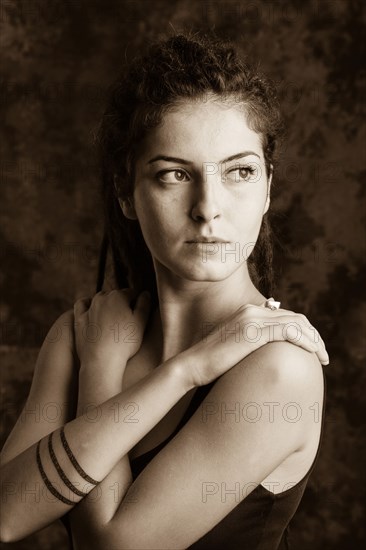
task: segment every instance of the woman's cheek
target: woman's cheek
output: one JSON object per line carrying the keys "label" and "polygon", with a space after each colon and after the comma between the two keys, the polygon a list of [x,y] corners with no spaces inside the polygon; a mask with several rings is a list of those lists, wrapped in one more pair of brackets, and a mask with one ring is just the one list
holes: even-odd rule
{"label": "woman's cheek", "polygon": [[160,249],[169,243],[169,237],[171,234],[174,227],[168,221],[167,216],[167,212],[164,213],[162,210],[153,210],[146,212],[139,218],[141,230],[145,241],[151,253],[155,254]]}

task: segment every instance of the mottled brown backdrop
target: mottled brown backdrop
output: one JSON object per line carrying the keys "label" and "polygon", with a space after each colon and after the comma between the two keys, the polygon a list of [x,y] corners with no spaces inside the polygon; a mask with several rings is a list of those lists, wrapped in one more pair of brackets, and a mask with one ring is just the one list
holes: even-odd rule
{"label": "mottled brown backdrop", "polygon": [[[1,119],[3,130],[1,161],[1,263],[2,377],[3,439],[10,432],[27,394],[39,345],[56,317],[71,306],[77,297],[94,293],[98,247],[102,233],[101,214],[93,138],[102,111],[106,88],[119,70],[126,54],[170,31],[214,29],[221,36],[234,39],[242,53],[256,60],[278,84],[289,131],[277,173],[273,206],[276,237],[277,297],[285,307],[304,312],[324,336],[331,359],[327,372],[328,398],[322,453],[292,527],[295,550],[345,549],[362,547],[364,511],[363,505],[365,450],[361,438],[364,414],[365,342],[363,335],[366,308],[365,291],[365,183],[365,126],[361,126],[365,75],[361,63],[365,32],[365,19],[360,0],[276,1],[114,0],[2,0],[1,5],[2,36]],[[12,546],[18,549],[66,549],[66,536],[60,524],[56,524]]]}

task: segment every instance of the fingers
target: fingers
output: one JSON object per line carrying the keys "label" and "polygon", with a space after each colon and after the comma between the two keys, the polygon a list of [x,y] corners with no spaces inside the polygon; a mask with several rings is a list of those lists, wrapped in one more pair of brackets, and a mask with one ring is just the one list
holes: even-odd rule
{"label": "fingers", "polygon": [[325,364],[329,364],[329,358],[328,354],[326,350],[325,344],[318,331],[311,324],[306,316],[302,314],[297,314],[295,313],[293,317],[296,323],[298,323],[301,328],[304,337],[304,341],[309,343],[309,347],[313,347],[313,351],[317,354],[321,363]]}
{"label": "fingers", "polygon": [[84,313],[89,309],[92,299],[89,297],[85,297],[78,299],[74,304],[74,317],[76,318],[83,314]]}
{"label": "fingers", "polygon": [[313,338],[305,333],[303,333],[298,341],[289,339],[290,342],[298,345],[304,349],[308,351],[316,353],[320,363],[325,365],[329,364],[329,357],[324,347],[320,342],[317,345],[314,341]]}
{"label": "fingers", "polygon": [[[281,308],[273,310],[262,305],[245,304],[238,309],[230,319],[234,321],[239,318],[240,322],[257,325],[258,327],[280,325],[280,328],[274,331],[274,336],[269,341],[277,340],[278,341],[289,341],[309,351],[316,353],[320,361],[324,365],[329,364],[329,357],[324,342],[319,333],[311,324],[305,315]],[[293,325],[292,333],[294,332],[294,328],[298,327],[300,332],[300,338],[295,337],[291,337],[287,329]],[[273,326],[272,329],[267,329],[265,333],[269,339]]]}
{"label": "fingers", "polygon": [[103,308],[109,308],[114,305],[118,308],[127,307],[135,313],[136,312],[143,314],[148,313],[150,309],[150,293],[145,291],[138,295],[135,289],[116,289],[109,291],[100,291],[92,297],[83,297],[76,301],[74,305],[74,315],[76,316],[85,313],[89,308],[99,312]]}
{"label": "fingers", "polygon": [[108,307],[112,304],[116,304],[120,307],[128,306],[131,310],[131,303],[136,295],[136,291],[129,289],[115,289],[107,291],[100,291],[93,296],[93,305],[97,308]]}
{"label": "fingers", "polygon": [[295,316],[291,322],[286,317],[282,318],[278,318],[271,323],[267,322],[264,323],[265,327],[262,329],[265,333],[267,342],[280,341],[287,341],[304,349],[307,351],[316,353],[321,363],[325,365],[329,364],[329,357],[321,339],[316,340],[314,337],[314,328],[302,322],[301,323],[299,318]]}
{"label": "fingers", "polygon": [[115,289],[109,292],[107,296],[113,301],[117,300],[120,301],[131,309],[134,310],[136,300],[138,296],[137,291],[133,288],[126,288],[124,289]]}
{"label": "fingers", "polygon": [[[300,342],[292,342],[310,351],[314,351],[318,356],[321,363],[325,365],[329,364],[329,357],[323,340],[318,331],[311,324],[307,317],[303,314],[284,309],[271,310],[271,309],[260,306],[258,308],[261,319],[270,319],[276,322],[283,324],[285,330],[285,326],[299,325],[303,334],[303,338],[298,341]],[[285,338],[285,340],[291,341],[291,338]]]}
{"label": "fingers", "polygon": [[316,344],[318,344],[319,351],[317,351],[317,354],[321,363],[325,365],[329,365],[329,356],[326,350],[326,347],[324,341],[317,330],[312,326],[310,324],[309,329],[312,334],[313,339]]}

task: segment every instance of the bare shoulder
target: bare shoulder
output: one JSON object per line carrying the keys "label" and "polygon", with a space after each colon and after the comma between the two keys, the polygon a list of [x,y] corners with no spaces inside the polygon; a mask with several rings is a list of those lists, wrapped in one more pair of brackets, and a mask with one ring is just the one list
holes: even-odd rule
{"label": "bare shoulder", "polygon": [[280,380],[285,379],[292,383],[311,383],[322,378],[322,366],[316,354],[308,351],[296,345],[286,341],[281,342],[273,342],[261,347],[256,354],[256,360],[262,362],[270,372]]}
{"label": "bare shoulder", "polygon": [[298,420],[292,425],[300,432],[295,436],[299,448],[303,446],[311,436],[311,431],[314,427],[314,403],[321,409],[323,402],[324,383],[322,367],[316,355],[288,342],[272,342],[258,349],[243,359],[217,380],[209,395],[209,400],[219,406],[219,403],[240,403],[241,414],[252,415],[258,414],[262,421],[266,418],[270,423],[272,414],[280,415],[282,421],[285,414],[284,433],[288,432],[289,420],[292,416]]}
{"label": "bare shoulder", "polygon": [[51,326],[46,336],[42,347],[45,345],[51,345],[57,343],[64,344],[71,348],[74,344],[74,313],[72,309],[70,309],[61,314],[54,322]]}
{"label": "bare shoulder", "polygon": [[27,448],[42,437],[75,417],[77,398],[77,380],[78,376],[76,358],[74,352],[74,318],[72,310],[68,310],[57,318],[47,333],[38,355],[30,389],[24,408],[4,446],[1,457],[2,462],[6,462]]}
{"label": "bare shoulder", "polygon": [[312,353],[300,347],[289,342],[271,342],[258,349],[243,359],[229,371],[224,374],[222,378],[233,379],[233,381],[239,377],[246,379],[256,379],[263,384],[287,388],[291,390],[297,389],[303,392],[309,391],[311,392],[318,387],[322,390],[323,380],[322,367],[315,353]]}

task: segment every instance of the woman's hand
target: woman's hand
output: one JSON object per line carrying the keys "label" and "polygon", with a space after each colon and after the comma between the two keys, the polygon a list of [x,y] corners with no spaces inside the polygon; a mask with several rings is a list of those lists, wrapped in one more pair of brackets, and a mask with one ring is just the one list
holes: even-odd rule
{"label": "woman's hand", "polygon": [[207,384],[223,374],[241,360],[254,351],[270,342],[277,341],[287,341],[317,355],[321,364],[329,364],[329,358],[323,341],[316,329],[312,326],[305,315],[284,309],[271,310],[265,307],[248,304],[241,307],[224,321],[214,326],[208,324],[202,327],[201,341],[181,353],[188,364],[189,387],[194,387]]}
{"label": "woman's hand", "polygon": [[79,299],[74,306],[75,331],[76,349],[81,365],[95,363],[102,365],[106,364],[125,363],[137,352],[141,345],[150,307],[149,293],[143,292],[138,296],[134,310],[130,304],[136,294],[130,289],[107,291],[98,292],[92,299]]}

